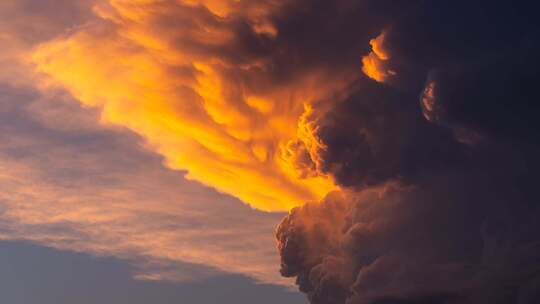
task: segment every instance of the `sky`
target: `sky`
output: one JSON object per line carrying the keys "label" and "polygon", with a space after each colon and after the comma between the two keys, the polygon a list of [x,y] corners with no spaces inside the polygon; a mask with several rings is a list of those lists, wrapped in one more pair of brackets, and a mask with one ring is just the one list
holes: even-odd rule
{"label": "sky", "polygon": [[97,257],[85,254],[66,251],[59,251],[49,248],[21,242],[2,242],[0,246],[1,250],[0,268],[2,272],[1,280],[2,288],[2,300],[8,303],[41,303],[45,304],[66,303],[80,303],[84,304],[103,303],[252,303],[304,303],[303,298],[298,294],[287,292],[275,285],[258,284],[241,275],[222,274],[207,279],[181,284],[169,282],[141,280],[133,280],[133,268],[124,261],[110,257]]}
{"label": "sky", "polygon": [[6,0],[0,2],[0,263],[1,299],[10,303],[188,303],[433,304],[530,304],[540,302],[540,209],[536,175],[540,168],[538,81],[540,30],[534,4],[496,1],[281,0]]}

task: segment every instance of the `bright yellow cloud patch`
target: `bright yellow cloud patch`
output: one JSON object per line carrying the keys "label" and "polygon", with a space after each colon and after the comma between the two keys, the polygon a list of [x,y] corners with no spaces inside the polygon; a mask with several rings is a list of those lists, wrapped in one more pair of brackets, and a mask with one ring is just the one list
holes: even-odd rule
{"label": "bright yellow cloud patch", "polygon": [[66,88],[84,105],[101,108],[103,122],[124,126],[142,135],[152,149],[164,155],[168,166],[175,169],[187,170],[188,177],[240,198],[256,208],[270,211],[287,210],[306,201],[319,199],[334,187],[330,178],[320,176],[303,178],[281,154],[281,150],[288,141],[298,136],[298,121],[304,111],[304,106],[326,90],[317,82],[317,75],[305,75],[286,84],[275,84],[263,57],[251,56],[237,41],[234,20],[228,15],[243,16],[255,27],[265,27],[266,31],[253,30],[255,34],[270,39],[277,34],[264,19],[264,6],[249,7],[241,6],[234,1],[141,1],[111,0],[105,5],[97,6],[95,10],[102,21],[90,24],[75,33],[40,46],[32,56],[38,71],[48,75],[48,84]]}

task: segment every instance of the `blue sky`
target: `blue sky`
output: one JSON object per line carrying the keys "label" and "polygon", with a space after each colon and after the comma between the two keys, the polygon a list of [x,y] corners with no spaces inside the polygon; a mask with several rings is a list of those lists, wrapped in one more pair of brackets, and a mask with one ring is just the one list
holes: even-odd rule
{"label": "blue sky", "polygon": [[267,304],[280,303],[285,304],[304,303],[303,296],[274,285],[257,284],[243,276],[224,274],[197,282],[181,284],[166,282],[133,280],[132,269],[125,261],[113,258],[96,257],[85,254],[62,251],[21,242],[0,242],[0,284],[2,288],[2,302],[14,304],[38,303],[43,304],[64,304],[77,303],[86,304],[109,303],[128,303],[133,304],[154,303],[158,304],[173,303],[207,304],[222,303],[256,303]]}

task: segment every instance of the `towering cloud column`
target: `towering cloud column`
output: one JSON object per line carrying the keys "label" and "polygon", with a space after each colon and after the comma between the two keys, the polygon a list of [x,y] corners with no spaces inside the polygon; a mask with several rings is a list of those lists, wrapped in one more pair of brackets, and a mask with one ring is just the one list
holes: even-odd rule
{"label": "towering cloud column", "polygon": [[377,39],[364,41],[370,48],[362,61],[365,77],[357,79],[349,96],[313,120],[312,136],[319,147],[314,167],[319,172],[333,176],[342,189],[321,201],[293,209],[277,229],[277,238],[282,259],[281,271],[284,276],[296,278],[298,286],[314,304],[449,303],[536,303],[540,301],[540,223],[540,199],[536,186],[540,148],[538,114],[540,97],[535,87],[538,80],[539,27],[528,7],[512,6],[496,2],[468,4],[455,2],[411,5],[404,16],[387,22]]}

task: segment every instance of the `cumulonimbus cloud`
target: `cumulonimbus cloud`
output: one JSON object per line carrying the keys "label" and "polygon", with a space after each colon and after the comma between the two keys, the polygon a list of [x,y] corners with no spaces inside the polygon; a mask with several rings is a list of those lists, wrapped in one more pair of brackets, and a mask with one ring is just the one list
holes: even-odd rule
{"label": "cumulonimbus cloud", "polygon": [[[537,36],[540,28],[530,14],[531,7],[494,2],[469,3],[455,1],[443,4],[411,4],[406,15],[388,22],[381,30],[385,35],[371,41],[372,52],[364,58],[364,78],[360,77],[348,97],[311,121],[316,125],[311,135],[319,145],[317,162],[312,166],[323,173],[332,175],[343,190],[332,194],[322,201],[293,209],[277,230],[283,276],[295,277],[300,288],[314,304],[445,303],[536,303],[540,300],[538,203],[540,199],[535,184],[537,172],[540,168],[538,131],[539,95],[536,88],[538,64],[536,57],[540,46]],[[390,76],[384,71],[396,71]]]}

